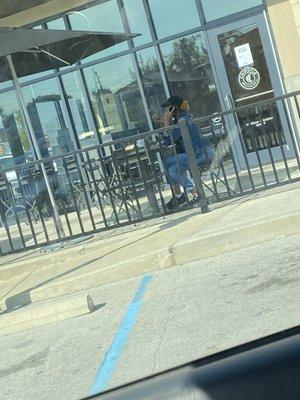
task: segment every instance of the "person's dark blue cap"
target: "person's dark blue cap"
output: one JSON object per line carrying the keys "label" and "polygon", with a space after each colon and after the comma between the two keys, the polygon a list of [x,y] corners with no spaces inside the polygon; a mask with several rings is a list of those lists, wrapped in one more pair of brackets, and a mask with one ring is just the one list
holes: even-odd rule
{"label": "person's dark blue cap", "polygon": [[182,103],[183,105],[184,100],[183,98],[177,95],[172,95],[174,96],[169,97],[165,103],[164,103],[160,105],[164,108],[173,106],[176,107],[181,107]]}

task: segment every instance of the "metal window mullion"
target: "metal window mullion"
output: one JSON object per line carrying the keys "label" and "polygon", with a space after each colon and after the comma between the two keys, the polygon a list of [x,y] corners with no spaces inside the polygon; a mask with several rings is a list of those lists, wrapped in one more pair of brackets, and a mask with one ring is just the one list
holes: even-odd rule
{"label": "metal window mullion", "polygon": [[204,11],[202,4],[202,1],[200,0],[195,0],[196,4],[196,9],[197,7],[198,14],[200,21],[201,25],[204,26],[206,22]]}
{"label": "metal window mullion", "polygon": [[159,45],[154,46],[154,47],[156,55],[160,73],[163,85],[165,92],[167,98],[169,98],[171,94],[170,86],[168,81],[162,54],[161,50],[159,46]]}
{"label": "metal window mullion", "polygon": [[[89,111],[93,128],[96,135],[97,140],[98,144],[102,144],[102,139],[99,135],[99,128],[94,108],[92,102],[91,97],[88,90],[86,79],[84,73],[85,72],[81,69],[80,68],[77,72],[79,79],[80,85],[83,91],[84,98],[86,102],[88,111]],[[101,148],[101,152],[103,153],[105,148]]]}
{"label": "metal window mullion", "polygon": [[[166,96],[169,97],[170,95],[170,89],[167,78],[166,72],[164,66],[163,59],[160,48],[157,43],[156,45],[155,43],[154,47],[158,64],[161,77]],[[150,31],[151,37],[153,41],[154,42],[158,41],[158,38],[154,22],[151,11],[150,5],[148,0],[142,0],[146,15],[148,24]]]}
{"label": "metal window mullion", "polygon": [[65,111],[65,115],[63,115],[64,119],[66,116],[67,122],[67,129],[69,125],[71,128],[72,137],[77,148],[81,148],[78,146],[77,135],[74,119],[72,113],[71,108],[67,99],[67,95],[61,76],[58,76],[57,78],[59,93],[61,97],[63,108],[64,113]]}
{"label": "metal window mullion", "polygon": [[[135,74],[137,81],[138,88],[140,92],[143,105],[147,120],[148,126],[150,130],[153,130],[153,126],[151,117],[149,111],[147,102],[145,92],[142,81],[139,68],[138,66],[138,62],[136,52],[134,52],[134,43],[132,38],[131,37],[128,41],[129,50],[131,50],[131,56],[133,64]],[[129,23],[124,5],[123,0],[117,0],[117,1],[119,8],[121,17],[124,27],[126,33],[131,33]]]}

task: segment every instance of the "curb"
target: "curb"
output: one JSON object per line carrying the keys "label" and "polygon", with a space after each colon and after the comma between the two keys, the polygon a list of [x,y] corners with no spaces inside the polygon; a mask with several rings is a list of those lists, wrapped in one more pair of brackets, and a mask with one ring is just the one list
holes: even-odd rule
{"label": "curb", "polygon": [[83,290],[97,287],[134,277],[146,273],[164,269],[174,266],[174,262],[173,257],[169,249],[165,248],[125,262],[120,262],[111,266],[100,269],[92,272],[49,284],[41,287],[30,292],[30,298],[32,303],[37,302],[70,294]]}
{"label": "curb", "polygon": [[57,297],[100,286],[135,277],[147,273],[170,268],[174,266],[183,264],[201,259],[215,256],[275,239],[278,237],[287,236],[300,233],[300,214],[289,215],[266,222],[262,222],[240,228],[236,228],[217,234],[200,238],[194,238],[180,243],[170,248],[166,248],[123,263],[120,263],[82,275],[52,283],[34,290],[30,293],[31,302],[35,302]]}
{"label": "curb", "polygon": [[94,310],[94,304],[90,296],[88,294],[84,295],[70,296],[52,301],[42,303],[32,304],[18,310],[5,314],[1,315],[0,322],[0,336],[8,335],[10,334],[19,332],[65,320],[90,313]]}
{"label": "curb", "polygon": [[298,213],[271,220],[250,225],[238,228],[232,228],[232,230],[200,238],[193,238],[180,243],[172,247],[171,250],[176,265],[181,265],[190,262],[196,261],[203,258],[207,258],[223,254],[232,251],[269,241],[284,236],[289,236],[300,233],[300,213]]}

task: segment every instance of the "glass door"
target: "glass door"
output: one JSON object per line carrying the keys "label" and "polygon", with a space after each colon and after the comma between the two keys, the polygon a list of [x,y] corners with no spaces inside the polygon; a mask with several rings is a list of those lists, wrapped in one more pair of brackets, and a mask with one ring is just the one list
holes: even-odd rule
{"label": "glass door", "polygon": [[259,102],[283,94],[283,88],[277,64],[264,15],[258,15],[236,22],[221,26],[208,31],[208,36],[215,65],[219,84],[219,91],[224,110],[240,107],[247,106],[243,111],[239,111],[235,116],[228,115],[227,120],[234,152],[240,167],[244,168],[247,163],[252,166],[257,164],[259,157],[262,163],[270,163],[270,151],[274,160],[282,160],[282,152],[280,146],[284,146],[287,157],[292,146],[289,146],[290,138],[283,133],[289,131],[285,128],[286,122],[283,110],[275,103],[271,108],[269,103],[256,104]]}

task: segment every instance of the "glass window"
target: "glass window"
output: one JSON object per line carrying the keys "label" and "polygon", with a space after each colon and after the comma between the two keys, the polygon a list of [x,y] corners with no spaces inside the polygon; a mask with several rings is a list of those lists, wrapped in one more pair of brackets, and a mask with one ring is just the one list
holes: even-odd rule
{"label": "glass window", "polygon": [[137,53],[138,61],[143,84],[147,100],[148,107],[152,120],[154,129],[160,128],[161,124],[156,122],[163,111],[161,105],[165,100],[166,96],[157,60],[156,54],[154,48],[148,48]]}
{"label": "glass window", "polygon": [[158,37],[161,38],[184,31],[194,28],[200,25],[200,21],[199,19],[196,5],[195,0],[184,0],[186,1],[178,0],[150,0],[149,2]]}
{"label": "glass window", "polygon": [[[95,6],[79,11],[73,11],[69,13],[70,22],[72,29],[76,30],[116,32],[124,32],[124,27],[121,18],[120,12],[116,0],[110,0]],[[105,57],[118,52],[129,49],[127,42],[123,42],[104,50],[99,53],[82,60],[84,61],[90,61],[98,59],[100,57]]]}
{"label": "glass window", "polygon": [[72,151],[76,148],[72,135],[72,133],[66,124],[65,111],[63,106],[56,79],[50,79],[21,88],[27,104],[27,107],[31,120],[39,145],[42,156],[54,156]]}
{"label": "glass window", "polygon": [[84,97],[82,89],[78,80],[77,72],[73,72],[62,76],[63,84],[66,92],[76,131],[77,137],[79,141],[81,148],[85,148],[91,146],[99,144],[96,134],[92,128],[91,117],[89,109]]}
{"label": "glass window", "polygon": [[172,94],[177,94],[188,100],[190,104],[192,114],[196,117],[200,117],[211,114],[220,110],[220,106],[213,75],[208,55],[203,33],[196,34],[187,36],[161,45],[161,49],[163,56],[168,79]]}
{"label": "glass window", "polygon": [[134,43],[136,46],[141,45],[150,41],[151,41],[151,35],[144,8],[141,0],[125,0],[123,1],[125,9],[131,32],[136,33],[142,34],[143,35],[134,39]]}
{"label": "glass window", "polygon": [[6,58],[5,57],[1,57],[0,60],[0,90],[13,87],[12,86],[12,84],[11,75],[8,63]]}
{"label": "glass window", "polygon": [[0,94],[0,170],[11,167],[11,166],[23,163],[31,157],[30,144],[22,121],[21,114],[15,94],[13,91]]}
{"label": "glass window", "polygon": [[139,132],[147,131],[149,128],[147,122],[145,113],[132,62],[131,56],[128,55],[90,67],[84,70],[90,94],[98,123],[100,134],[106,136],[103,140],[109,140],[121,137],[131,136]]}
{"label": "glass window", "polygon": [[66,28],[63,18],[58,18],[60,19],[57,19],[47,22],[47,28],[50,29],[65,30]]}
{"label": "glass window", "polygon": [[252,7],[257,6],[262,4],[262,0],[242,0],[244,1],[236,0],[225,1],[223,0],[202,0],[202,3],[205,15],[207,21],[209,21],[229,15]]}

